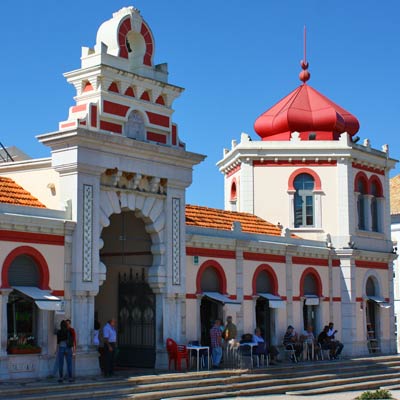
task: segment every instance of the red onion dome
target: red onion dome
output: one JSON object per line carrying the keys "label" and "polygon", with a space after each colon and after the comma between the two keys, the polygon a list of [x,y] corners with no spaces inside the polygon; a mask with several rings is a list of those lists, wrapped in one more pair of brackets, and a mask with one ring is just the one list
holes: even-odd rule
{"label": "red onion dome", "polygon": [[292,132],[299,132],[301,140],[338,140],[341,133],[346,132],[351,136],[355,135],[359,129],[359,123],[357,118],[313,88],[305,83],[310,77],[307,62],[301,61],[302,70],[299,77],[304,83],[260,116],[255,121],[254,128],[258,135],[264,140],[290,140]]}

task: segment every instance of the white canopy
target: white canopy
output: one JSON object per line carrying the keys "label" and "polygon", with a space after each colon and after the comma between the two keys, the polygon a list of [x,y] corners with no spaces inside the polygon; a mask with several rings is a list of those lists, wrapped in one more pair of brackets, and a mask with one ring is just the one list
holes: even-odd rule
{"label": "white canopy", "polygon": [[35,301],[35,303],[40,309],[50,311],[58,311],[62,310],[62,303],[61,299],[57,297],[52,295],[49,291],[43,290],[36,287],[24,286],[15,286],[12,288],[29,297]]}
{"label": "white canopy", "polygon": [[240,302],[236,300],[231,299],[228,297],[218,292],[203,292],[203,296],[204,296],[219,302],[223,304],[240,304]]}
{"label": "white canopy", "polygon": [[305,295],[305,305],[319,305],[320,300],[318,296],[314,295]]}
{"label": "white canopy", "polygon": [[367,298],[370,300],[374,301],[377,305],[383,308],[389,308],[391,305],[387,302],[386,302],[384,298],[376,296],[368,296]]}
{"label": "white canopy", "polygon": [[269,300],[269,308],[286,308],[286,303],[284,302],[280,296],[278,296],[268,293],[258,293],[258,296],[265,298],[265,299]]}

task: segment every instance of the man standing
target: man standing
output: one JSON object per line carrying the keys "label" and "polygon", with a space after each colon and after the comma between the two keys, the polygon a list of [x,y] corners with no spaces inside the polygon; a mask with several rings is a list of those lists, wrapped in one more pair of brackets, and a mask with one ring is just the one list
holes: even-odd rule
{"label": "man standing", "polygon": [[72,372],[73,378],[75,375],[75,364],[77,344],[77,335],[75,330],[72,326],[71,320],[70,319],[66,319],[65,321],[67,326],[67,328],[70,333],[72,337],[73,342],[72,349]]}
{"label": "man standing", "polygon": [[223,344],[223,357],[225,365],[233,365],[233,353],[232,351],[235,345],[235,340],[237,336],[237,329],[236,325],[232,321],[232,316],[227,316],[226,324],[222,332]]}
{"label": "man standing", "polygon": [[104,353],[104,376],[113,376],[114,372],[114,363],[116,347],[116,328],[115,330],[116,320],[113,318],[109,320],[103,328]]}
{"label": "man standing", "polygon": [[220,368],[219,365],[221,361],[222,355],[222,346],[221,348],[222,340],[222,333],[220,328],[221,326],[221,320],[217,319],[216,319],[213,326],[210,331],[211,345],[213,364],[213,368],[218,369]]}
{"label": "man standing", "polygon": [[222,335],[223,339],[227,342],[232,339],[236,339],[237,335],[237,330],[236,326],[232,321],[232,316],[228,316],[226,321],[226,325],[223,331]]}

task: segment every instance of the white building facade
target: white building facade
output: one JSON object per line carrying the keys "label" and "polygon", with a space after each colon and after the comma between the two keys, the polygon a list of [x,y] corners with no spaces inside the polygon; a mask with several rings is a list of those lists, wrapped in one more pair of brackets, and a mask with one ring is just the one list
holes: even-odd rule
{"label": "white building facade", "polygon": [[[380,352],[395,352],[392,267],[394,257],[390,235],[388,174],[396,161],[389,158],[387,145],[382,151],[372,149],[367,140],[362,146],[353,142],[351,133],[329,126],[308,126],[304,130],[304,121],[294,121],[288,130],[268,132],[262,141],[251,141],[247,134],[242,134],[240,143],[232,145],[218,165],[225,178],[225,211],[186,205],[185,192],[192,180],[192,169],[205,157],[187,150],[172,119],[172,103],[184,90],[167,82],[167,64],[154,65],[154,39],[149,27],[135,8],[129,7],[117,12],[98,29],[95,47],[82,49],[81,68],[64,75],[76,89],[75,104],[70,108],[67,120],[60,123],[58,131],[38,136],[38,140],[51,149],[51,158],[11,162],[0,165],[0,176],[12,179],[38,199],[46,208],[27,207],[18,209],[22,223],[13,223],[14,245],[9,245],[4,235],[0,242],[3,256],[1,282],[0,379],[28,376],[47,376],[53,369],[55,345],[54,331],[62,318],[71,318],[78,335],[76,375],[99,374],[97,350],[92,341],[95,319],[102,324],[114,317],[118,322],[119,365],[126,367],[167,367],[166,339],[170,337],[179,342],[198,340],[206,344],[212,319],[233,315],[240,334],[253,331],[257,325],[262,327],[264,336],[274,344],[280,344],[287,324],[293,324],[299,332],[312,323],[317,334],[329,320],[335,322],[347,355],[366,354],[372,352],[367,339],[373,337]],[[34,292],[41,296],[54,295],[53,303],[35,314],[30,332],[35,336],[39,354],[10,354],[12,336],[10,294],[33,300],[32,311],[39,308]],[[38,249],[40,256],[21,245],[28,235]],[[31,273],[27,275],[22,260],[12,261],[19,255],[28,256]],[[354,131],[354,117],[346,115],[344,127]],[[15,332],[20,341],[26,332]],[[26,274],[31,280],[17,280]],[[49,333],[39,336],[40,329]]]}

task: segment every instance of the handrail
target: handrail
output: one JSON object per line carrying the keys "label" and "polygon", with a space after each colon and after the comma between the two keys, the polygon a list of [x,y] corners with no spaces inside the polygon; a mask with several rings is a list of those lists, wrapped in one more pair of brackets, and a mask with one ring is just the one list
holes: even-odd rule
{"label": "handrail", "polygon": [[0,156],[3,161],[4,162],[8,162],[10,159],[13,163],[14,161],[14,159],[13,158],[7,150],[0,141],[0,145],[2,149],[5,153],[7,157],[5,159],[4,157],[1,153],[0,151]]}

